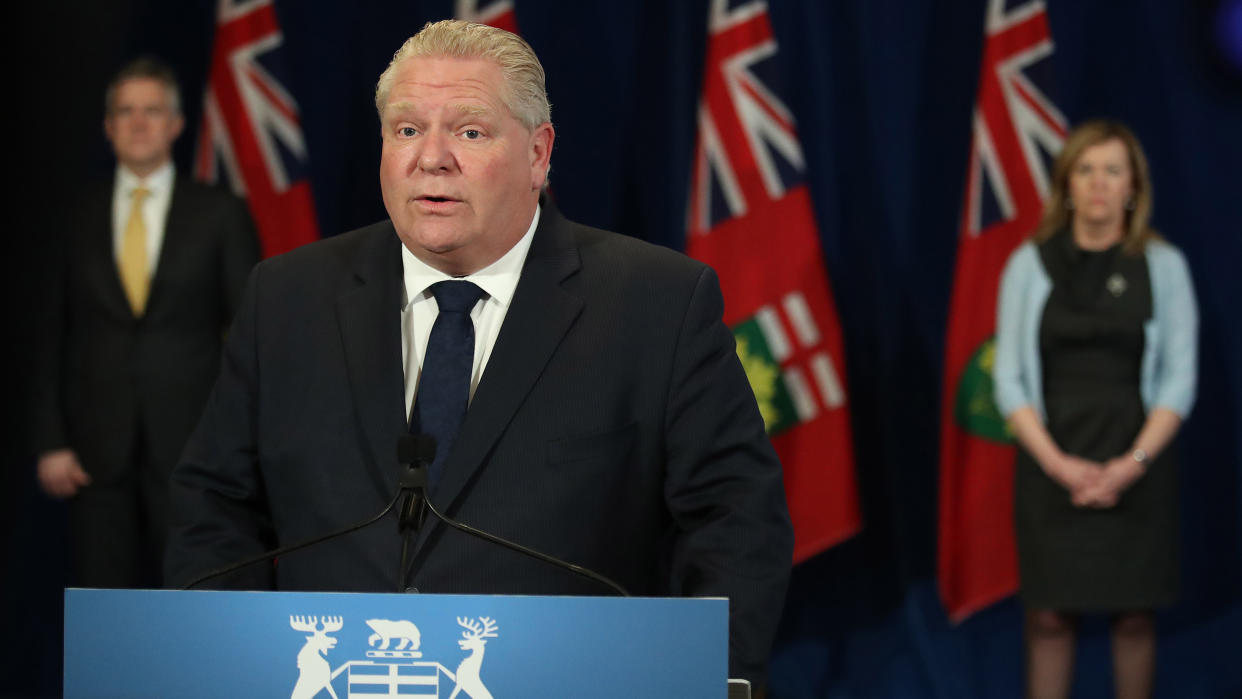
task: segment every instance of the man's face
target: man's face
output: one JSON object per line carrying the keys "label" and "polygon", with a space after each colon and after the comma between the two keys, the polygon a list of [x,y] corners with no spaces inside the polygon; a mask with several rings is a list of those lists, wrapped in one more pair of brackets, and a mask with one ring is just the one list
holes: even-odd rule
{"label": "man's face", "polygon": [[397,68],[382,118],[383,141],[380,177],[385,206],[402,242],[418,259],[451,275],[465,275],[487,266],[507,252],[526,233],[546,174],[554,137],[553,127],[547,122],[529,131],[501,101],[502,74],[498,66],[489,60],[427,57],[405,59]]}
{"label": "man's face", "polygon": [[119,161],[137,175],[145,176],[171,159],[171,147],[183,128],[183,117],[173,111],[169,93],[165,86],[156,80],[147,78],[133,78],[117,86],[111,110],[105,119],[105,132]]}

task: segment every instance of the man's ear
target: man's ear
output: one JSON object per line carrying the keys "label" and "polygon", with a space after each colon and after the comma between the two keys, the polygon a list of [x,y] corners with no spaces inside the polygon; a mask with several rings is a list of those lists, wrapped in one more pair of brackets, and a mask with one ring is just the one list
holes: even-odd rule
{"label": "man's ear", "polygon": [[537,190],[542,188],[547,180],[550,163],[550,158],[555,138],[555,131],[551,123],[545,122],[535,128],[531,137],[530,157],[532,181],[532,188]]}

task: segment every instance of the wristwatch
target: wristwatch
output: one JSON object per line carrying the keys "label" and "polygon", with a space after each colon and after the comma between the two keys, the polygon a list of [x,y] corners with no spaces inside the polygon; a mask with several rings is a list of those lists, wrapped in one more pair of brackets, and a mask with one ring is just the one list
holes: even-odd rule
{"label": "wristwatch", "polygon": [[1141,448],[1136,448],[1132,451],[1131,456],[1132,460],[1145,467],[1148,459],[1148,455],[1146,451]]}

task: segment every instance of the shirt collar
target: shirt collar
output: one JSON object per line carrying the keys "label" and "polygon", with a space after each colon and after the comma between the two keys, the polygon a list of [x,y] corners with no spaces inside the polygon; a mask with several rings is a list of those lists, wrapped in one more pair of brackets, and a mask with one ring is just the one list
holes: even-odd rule
{"label": "shirt collar", "polygon": [[166,162],[145,178],[140,178],[128,168],[122,164],[118,163],[116,173],[116,180],[118,189],[128,195],[136,188],[140,186],[145,187],[152,194],[162,194],[170,191],[173,183],[175,172],[172,161]]}
{"label": "shirt collar", "polygon": [[431,285],[441,281],[453,279],[469,281],[477,285],[493,300],[505,308],[510,304],[536,229],[541,216],[541,208],[537,205],[532,221],[522,238],[500,258],[487,267],[464,277],[452,277],[418,259],[405,245],[401,244],[404,284],[404,295],[402,311],[408,310],[411,302],[428,296],[427,290]]}

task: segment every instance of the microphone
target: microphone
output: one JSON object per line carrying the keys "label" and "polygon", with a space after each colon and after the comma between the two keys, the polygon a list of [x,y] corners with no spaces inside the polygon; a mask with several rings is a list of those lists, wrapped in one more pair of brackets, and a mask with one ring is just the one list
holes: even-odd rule
{"label": "microphone", "polygon": [[409,556],[411,535],[418,532],[424,520],[428,479],[427,472],[430,464],[434,461],[437,444],[434,436],[423,434],[404,434],[398,439],[397,448],[398,461],[406,467],[398,481],[398,489],[403,498],[398,518],[398,532],[403,536],[397,578],[397,592],[403,592],[409,569]]}
{"label": "microphone", "polygon": [[[414,493],[403,503],[400,527],[404,527],[408,506],[410,519],[414,532],[420,527],[425,515],[424,506],[438,519],[452,528],[594,581],[625,597],[632,596],[622,586],[601,574],[581,566],[563,560],[454,520],[440,512],[426,494],[427,484],[425,465],[434,461],[436,446],[434,438],[426,435],[403,435],[398,441],[398,453],[402,463],[409,463],[413,466],[401,477],[401,488],[409,487]],[[400,581],[403,585],[408,572],[406,564],[409,529],[403,529],[407,536],[403,543]]]}
{"label": "microphone", "polygon": [[437,446],[435,438],[429,435],[403,435],[398,441],[397,453],[399,462],[407,467],[398,481],[399,490],[404,494],[398,521],[398,531],[404,533],[409,530],[418,531],[424,521],[427,485],[427,470],[434,459]]}

